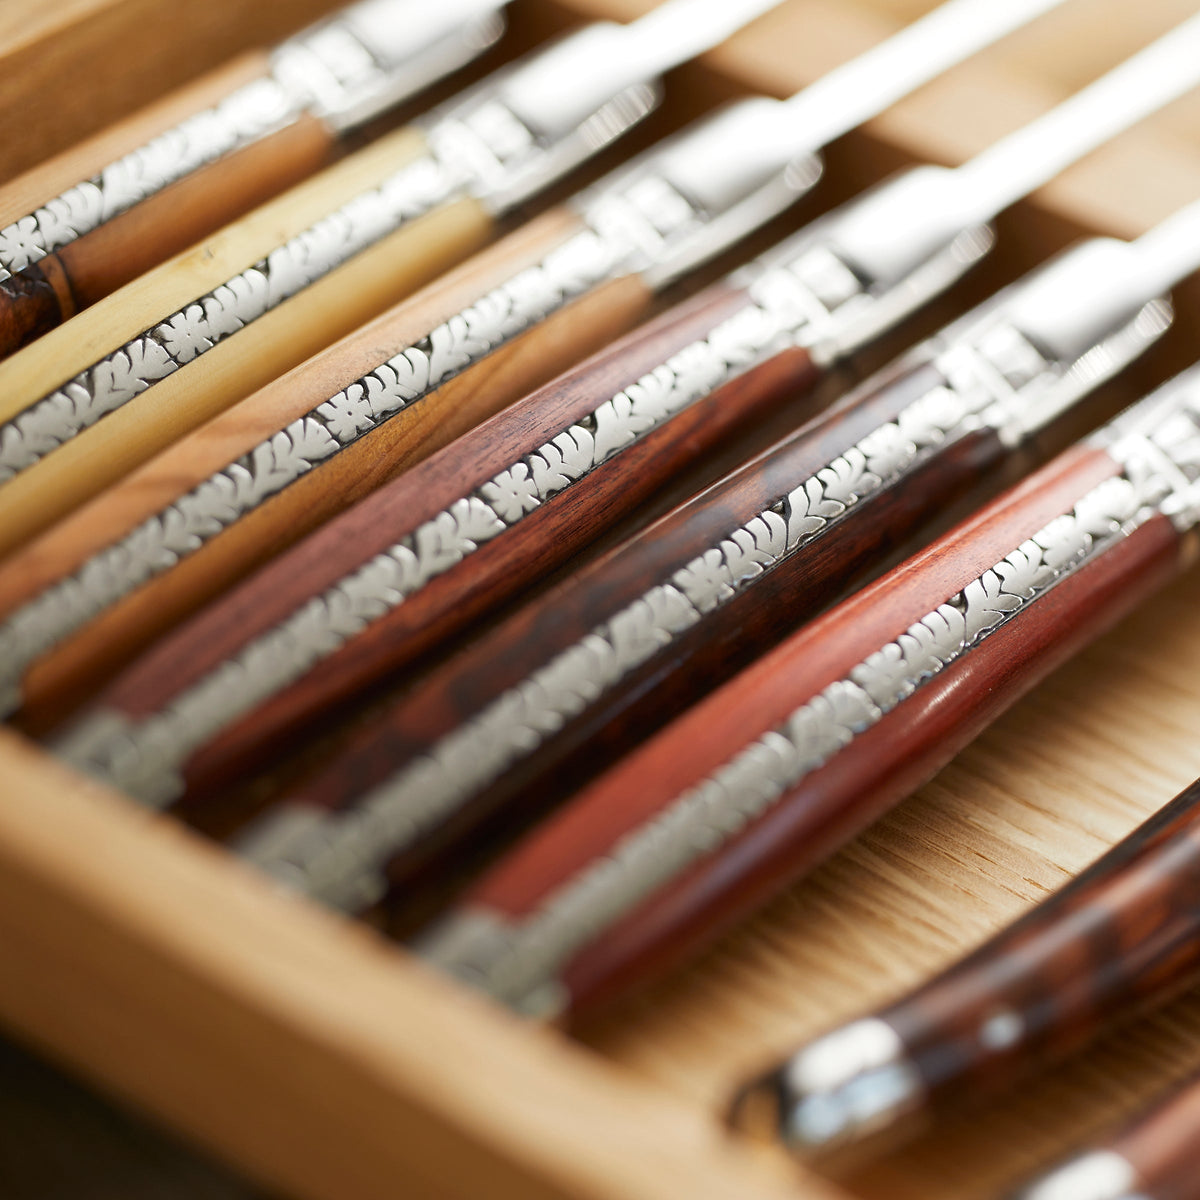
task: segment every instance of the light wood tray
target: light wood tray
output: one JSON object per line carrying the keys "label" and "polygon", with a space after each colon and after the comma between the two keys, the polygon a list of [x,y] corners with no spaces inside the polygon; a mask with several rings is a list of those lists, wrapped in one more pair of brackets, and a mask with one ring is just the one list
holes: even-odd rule
{"label": "light wood tray", "polygon": [[[625,1007],[579,1043],[521,1023],[423,969],[375,935],[282,894],[201,839],[79,779],[14,734],[0,730],[0,1021],[26,1041],[285,1195],[314,1200],[411,1197],[765,1200],[769,1197],[982,1200],[1060,1151],[1100,1131],[1200,1060],[1200,1001],[1191,997],[1125,1031],[1006,1102],[969,1115],[868,1171],[831,1183],[725,1136],[716,1116],[732,1083],[797,1041],[887,999],[959,955],[1083,867],[1200,772],[1200,626],[1194,573],[1032,694],[908,803],[683,974]],[[5,171],[28,164],[255,39],[312,18],[317,0],[247,6],[236,0],[181,5],[155,0],[0,0],[0,140]],[[1072,0],[1059,12],[957,70],[832,151],[830,177],[866,182],[914,157],[957,163],[1196,10],[1196,0]],[[1090,159],[1001,223],[1001,250],[973,286],[1000,284],[1082,233],[1136,234],[1200,193],[1200,101],[1188,99]],[[693,86],[756,88],[784,95],[930,6],[928,0],[792,0],[687,77]],[[1200,288],[1180,291],[1180,320],[1168,343],[1114,393],[1131,402],[1200,350]],[[516,8],[628,18],[651,6],[649,0],[516,0]],[[203,12],[199,38],[187,23]]]}

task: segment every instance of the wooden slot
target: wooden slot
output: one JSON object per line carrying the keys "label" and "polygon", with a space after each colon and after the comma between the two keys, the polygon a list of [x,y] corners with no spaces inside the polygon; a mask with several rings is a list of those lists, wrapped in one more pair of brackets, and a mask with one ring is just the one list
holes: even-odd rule
{"label": "wooden slot", "polygon": [[[0,732],[0,1022],[112,1094],[186,1134],[264,1185],[307,1200],[373,1200],[374,1196],[539,1197],[603,1200],[738,1196],[740,1200],[987,1200],[1060,1154],[1104,1134],[1200,1061],[1200,996],[1134,1023],[1015,1095],[945,1121],[914,1145],[832,1183],[725,1136],[717,1117],[733,1086],[803,1039],[887,1001],[986,938],[1098,856],[1200,774],[1200,614],[1195,570],[1033,691],[925,787],[814,875],[731,932],[700,961],[582,1030],[578,1040],[521,1024],[419,968],[376,935],[280,895],[202,840],[82,781],[13,732]],[[235,0],[208,0],[192,57],[176,8],[161,0],[61,0],[36,7],[0,0],[0,61],[7,73],[0,142],[9,175],[230,54],[312,19],[328,2],[290,0],[251,9]],[[1069,0],[1060,10],[962,66],[829,150],[829,185],[867,184],[912,159],[960,162],[1195,11],[1195,0]],[[969,286],[935,311],[939,321],[1084,234],[1136,235],[1200,194],[1200,97],[1190,96],[1091,157],[999,222],[1000,248]],[[706,60],[688,79],[784,95],[932,6],[932,0],[789,0]],[[1194,361],[1200,341],[1200,286],[1179,288],[1177,325],[1162,345],[1087,408],[1093,422]],[[653,0],[514,0],[532,13],[629,19]],[[136,52],[148,61],[100,103],[115,67]]]}

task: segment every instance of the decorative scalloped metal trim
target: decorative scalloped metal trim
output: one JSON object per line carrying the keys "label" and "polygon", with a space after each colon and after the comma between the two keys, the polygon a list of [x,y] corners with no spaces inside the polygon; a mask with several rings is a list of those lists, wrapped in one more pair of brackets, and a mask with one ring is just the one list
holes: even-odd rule
{"label": "decorative scalloped metal trim", "polygon": [[[601,859],[555,889],[532,913],[515,922],[473,909],[467,920],[475,929],[455,932],[455,917],[423,945],[426,958],[518,1008],[542,993],[576,952],[681,872],[716,853],[777,804],[789,792],[923,686],[1066,578],[1149,518],[1167,490],[1160,477],[1137,483],[1118,475],[1083,496],[1072,511],[1057,518],[977,578],[793,712],[782,725],[761,735],[700,783],[665,806],[653,819],[627,833]],[[491,917],[490,933],[480,937],[477,916]]]}
{"label": "decorative scalloped metal trim", "polygon": [[[949,365],[955,387],[936,386],[776,502],[652,588],[444,738],[388,782],[375,789],[353,810],[330,819],[289,846],[265,831],[262,842],[274,861],[258,860],[332,904],[348,908],[383,886],[383,870],[388,860],[525,757],[616,684],[711,613],[754,584],[763,574],[822,535],[831,525],[946,445],[979,426],[980,413],[990,410],[1005,387],[976,359],[956,352]],[[532,488],[536,477],[531,472],[521,480]]]}

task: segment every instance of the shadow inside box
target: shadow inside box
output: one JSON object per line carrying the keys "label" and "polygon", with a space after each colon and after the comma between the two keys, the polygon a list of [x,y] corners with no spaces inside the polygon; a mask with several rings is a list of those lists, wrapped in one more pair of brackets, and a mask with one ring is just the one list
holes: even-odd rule
{"label": "shadow inside box", "polygon": [[266,1200],[265,1194],[238,1179],[164,1133],[145,1124],[12,1043],[0,1039],[0,1196],[7,1200]]}

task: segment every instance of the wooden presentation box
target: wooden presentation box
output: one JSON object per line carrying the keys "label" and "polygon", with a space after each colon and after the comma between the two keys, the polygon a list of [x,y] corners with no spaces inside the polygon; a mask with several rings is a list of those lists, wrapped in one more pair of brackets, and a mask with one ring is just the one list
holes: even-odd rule
{"label": "wooden presentation box", "polygon": [[[1027,1086],[1017,1097],[966,1114],[878,1165],[832,1181],[726,1135],[718,1116],[733,1083],[794,1043],[893,996],[958,956],[1067,879],[1200,773],[1200,615],[1195,571],[1032,694],[908,803],[688,969],[575,1038],[525,1024],[424,969],[378,935],[276,891],[217,847],[77,777],[11,731],[0,731],[0,1019],[8,1031],[113,1096],[191,1139],[275,1194],[307,1200],[519,1200],[818,1200],[984,1200],[1058,1153],[1095,1135],[1200,1062],[1200,999],[1186,997]],[[42,0],[0,0],[0,179],[12,175],[243,49],[297,27],[331,6],[330,0]],[[937,82],[830,150],[827,180],[794,223],[911,159],[957,164],[1195,11],[1197,0],[1070,0],[1063,8]],[[1136,235],[1200,193],[1200,99],[1192,97],[1128,134],[1003,219],[994,260],[920,327],[922,331],[1082,234]],[[696,106],[741,89],[786,95],[931,6],[930,0],[788,0],[772,15],[671,82]],[[1107,395],[1130,402],[1200,354],[1200,287],[1180,289],[1177,325],[1167,341]],[[514,0],[516,22],[637,16],[652,0]]]}

